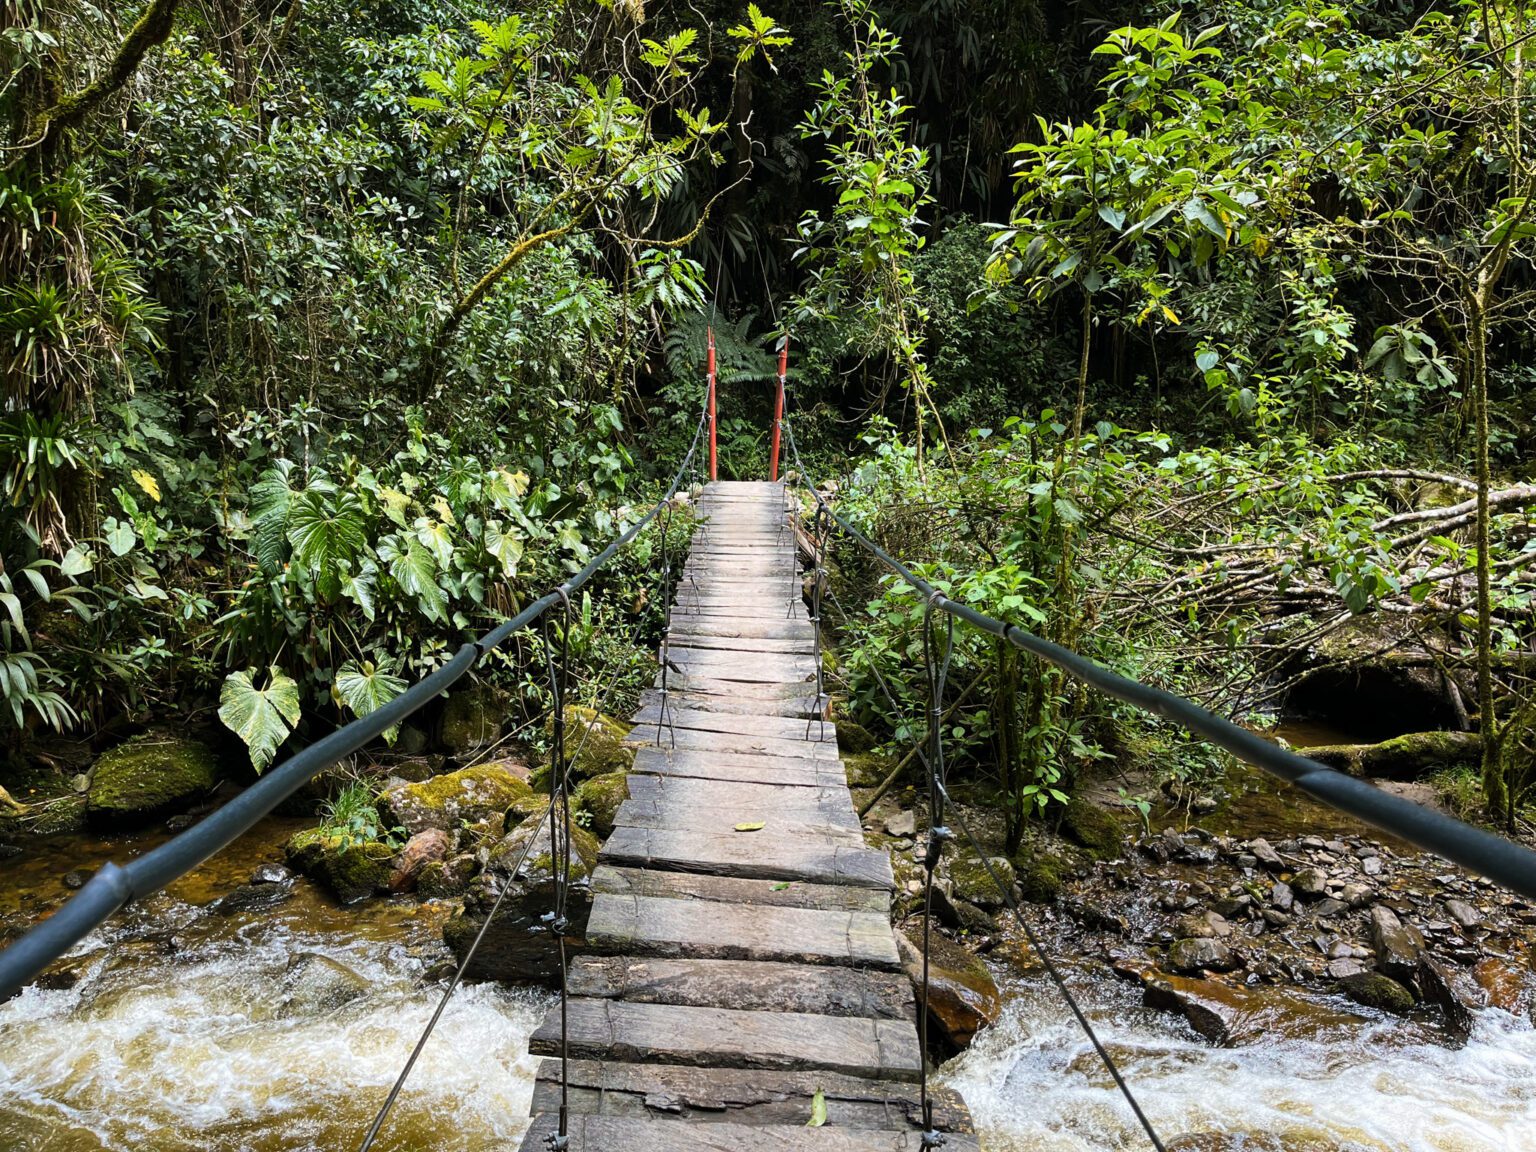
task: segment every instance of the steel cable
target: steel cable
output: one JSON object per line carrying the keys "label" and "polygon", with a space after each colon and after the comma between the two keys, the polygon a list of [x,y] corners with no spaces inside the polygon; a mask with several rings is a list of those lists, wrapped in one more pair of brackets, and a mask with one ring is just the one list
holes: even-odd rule
{"label": "steel cable", "polygon": [[126,865],[107,862],[58,911],[0,952],[0,1001],[8,999],[128,903],[157,892],[236,840],[323,769],[356,752],[448,690],[490,652],[527,627],[539,621],[551,607],[586,584],[621,548],[630,543],[676,494],[695,459],[707,423],[708,407],[706,397],[689,447],[664,495],[650,510],[588,561],[577,573],[474,642],[464,644],[447,663],[380,708],[345,725],[293,755],[202,821]]}

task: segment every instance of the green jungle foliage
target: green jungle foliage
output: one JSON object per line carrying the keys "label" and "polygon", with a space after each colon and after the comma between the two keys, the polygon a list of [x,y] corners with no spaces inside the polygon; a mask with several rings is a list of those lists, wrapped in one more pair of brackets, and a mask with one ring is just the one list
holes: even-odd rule
{"label": "green jungle foliage", "polygon": [[[303,740],[376,709],[574,570],[650,505],[695,437],[709,333],[718,347],[720,476],[764,476],[780,340],[790,339],[793,469],[957,598],[1229,713],[1264,721],[1308,670],[1392,655],[1435,668],[1457,722],[1483,732],[1480,809],[1513,824],[1536,787],[1530,697],[1536,384],[1529,366],[1536,285],[1534,9],[1520,4],[1358,7],[1280,0],[1093,6],[953,0],[789,0],[768,12],[737,0],[521,0],[513,4],[262,0],[253,4],[15,0],[0,17],[0,729],[17,767],[64,739],[97,745],[167,716],[231,732],[258,772]],[[1009,839],[1105,774],[1134,801],[1171,775],[1213,786],[1227,766],[1202,746],[962,627],[943,709],[956,777],[1007,810]],[[855,551],[837,546],[837,690],[850,714],[899,755],[924,729],[923,606]],[[581,702],[631,702],[648,677],[666,596],[656,530],[604,572],[569,624]],[[534,743],[549,699],[542,632],[501,652],[492,670]],[[678,555],[691,525],[671,515],[666,549]]]}

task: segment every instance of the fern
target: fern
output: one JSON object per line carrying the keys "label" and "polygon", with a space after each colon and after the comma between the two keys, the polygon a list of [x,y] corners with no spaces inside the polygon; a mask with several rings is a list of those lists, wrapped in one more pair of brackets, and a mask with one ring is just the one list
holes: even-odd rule
{"label": "fern", "polygon": [[[718,386],[771,382],[777,378],[777,361],[772,351],[763,347],[766,337],[751,338],[748,333],[755,316],[749,313],[734,323],[718,317],[714,320]],[[707,314],[700,311],[679,322],[665,340],[664,351],[669,371],[675,379],[702,379],[707,361],[708,332],[711,322]]]}

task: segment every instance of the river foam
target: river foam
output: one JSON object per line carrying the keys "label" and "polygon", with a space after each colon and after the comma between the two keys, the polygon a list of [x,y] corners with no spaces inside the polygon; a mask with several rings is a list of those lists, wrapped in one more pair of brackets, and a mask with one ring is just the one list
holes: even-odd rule
{"label": "river foam", "polygon": [[[421,981],[423,962],[404,941],[307,931],[279,915],[266,923],[202,920],[168,949],[163,938],[135,941],[132,933],[88,945],[82,979],[69,990],[30,989],[0,1008],[0,1148],[12,1152],[180,1152],[201,1149],[279,1152],[356,1147],[435,1005],[441,986]],[[485,986],[461,987],[439,1023],[376,1148],[478,1152],[514,1144],[525,1128],[536,1060],[527,1056],[527,1038],[545,1013],[546,994]],[[328,1011],[295,1012],[286,1006],[294,957],[322,954],[362,977],[368,987],[359,998]],[[175,906],[159,909],[158,922],[177,920]]]}
{"label": "river foam", "polygon": [[[1090,1017],[1164,1140],[1191,1132],[1268,1133],[1281,1138],[1283,1148],[1351,1152],[1536,1152],[1536,1029],[1495,1009],[1480,1013],[1470,1042],[1461,1050],[1402,1040],[1402,1022],[1384,1018],[1343,1038],[1279,1037],[1241,1048],[1214,1048],[1172,1018],[1148,1011],[1124,988],[1095,981],[1075,990],[1088,1002]],[[1080,1152],[1147,1148],[1145,1136],[1052,987],[1033,979],[1012,987],[1002,1019],[942,1071],[942,1080],[964,1094],[988,1152]]]}

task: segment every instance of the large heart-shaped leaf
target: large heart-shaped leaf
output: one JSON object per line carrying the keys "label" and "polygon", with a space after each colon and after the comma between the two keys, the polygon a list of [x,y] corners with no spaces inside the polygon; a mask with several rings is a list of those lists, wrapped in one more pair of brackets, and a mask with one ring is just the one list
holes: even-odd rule
{"label": "large heart-shaped leaf", "polygon": [[294,501],[289,511],[287,537],[294,549],[293,562],[313,572],[317,589],[324,600],[332,601],[340,595],[343,574],[353,559],[366,545],[364,513],[360,502],[352,492],[341,492],[333,499],[323,492],[308,489]]}
{"label": "large heart-shaped leaf", "polygon": [[226,680],[221,691],[218,715],[221,721],[238,735],[249,749],[253,765],[259,773],[271,762],[278,748],[292,731],[300,716],[300,698],[298,684],[279,668],[269,667],[266,687],[257,689],[254,679],[255,669],[233,673]]}
{"label": "large heart-shaped leaf", "polygon": [[[373,712],[404,692],[407,687],[407,681],[370,661],[349,661],[338,671],[335,682],[335,694],[359,719]],[[398,726],[392,726],[384,732],[385,740],[392,745],[398,732]]]}

